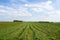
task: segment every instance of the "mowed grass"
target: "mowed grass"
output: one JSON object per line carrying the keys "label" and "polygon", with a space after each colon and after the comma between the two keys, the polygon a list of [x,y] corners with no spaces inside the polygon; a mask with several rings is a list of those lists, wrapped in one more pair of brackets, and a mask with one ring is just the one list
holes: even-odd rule
{"label": "mowed grass", "polygon": [[60,23],[45,23],[31,22],[0,22],[0,40],[60,40]]}

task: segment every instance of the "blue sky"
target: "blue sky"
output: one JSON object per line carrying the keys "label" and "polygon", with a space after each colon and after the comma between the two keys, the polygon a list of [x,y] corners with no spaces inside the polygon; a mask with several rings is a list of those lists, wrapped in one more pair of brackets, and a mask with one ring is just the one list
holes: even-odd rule
{"label": "blue sky", "polygon": [[11,21],[16,19],[17,20],[30,21],[47,21],[60,22],[60,0],[0,0],[0,21]]}

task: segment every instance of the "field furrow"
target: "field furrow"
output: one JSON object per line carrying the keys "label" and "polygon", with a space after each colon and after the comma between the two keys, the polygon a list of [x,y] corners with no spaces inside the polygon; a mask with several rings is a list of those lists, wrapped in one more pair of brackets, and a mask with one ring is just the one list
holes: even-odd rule
{"label": "field furrow", "polygon": [[45,23],[31,22],[1,22],[0,25],[0,40],[60,40],[60,23]]}

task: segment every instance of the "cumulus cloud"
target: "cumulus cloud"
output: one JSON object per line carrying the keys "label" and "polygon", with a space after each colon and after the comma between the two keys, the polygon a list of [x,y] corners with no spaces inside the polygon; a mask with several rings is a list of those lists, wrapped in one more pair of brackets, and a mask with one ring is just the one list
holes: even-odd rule
{"label": "cumulus cloud", "polygon": [[38,12],[37,13],[44,11],[43,10],[42,8],[32,8],[33,13],[34,12]]}
{"label": "cumulus cloud", "polygon": [[46,10],[50,10],[48,11],[54,10],[54,7],[52,5],[52,1],[45,1],[47,2],[43,2],[34,4],[25,4],[26,7],[32,7],[33,9],[32,10],[36,12],[40,12]]}
{"label": "cumulus cloud", "polygon": [[32,14],[30,14],[27,10],[23,8],[24,9],[20,8],[16,9],[10,7],[0,6],[0,8],[3,8],[1,9],[0,10],[0,14],[3,14],[1,13],[6,14],[16,16],[32,16]]}
{"label": "cumulus cloud", "polygon": [[[14,16],[14,18],[19,17],[26,17],[24,16],[29,17],[30,15],[30,19],[29,18],[25,20],[37,20],[36,21],[40,20],[45,21],[43,20],[50,21],[59,21],[60,19],[59,20],[60,14],[60,10],[56,10],[52,4],[54,3],[50,0],[43,2],[34,3],[30,3],[26,0],[11,0],[11,5],[9,4],[11,6],[4,6],[0,5],[0,15],[7,15],[3,17],[10,17]],[[26,4],[17,4],[18,2],[24,2]],[[36,14],[39,13],[41,14]],[[42,13],[42,17],[41,15]],[[17,2],[17,3],[16,3],[16,2]]]}
{"label": "cumulus cloud", "polygon": [[55,22],[59,22],[60,20],[60,10],[56,10],[52,11],[46,13],[48,13],[47,16],[48,14],[47,18],[49,18],[47,20]]}

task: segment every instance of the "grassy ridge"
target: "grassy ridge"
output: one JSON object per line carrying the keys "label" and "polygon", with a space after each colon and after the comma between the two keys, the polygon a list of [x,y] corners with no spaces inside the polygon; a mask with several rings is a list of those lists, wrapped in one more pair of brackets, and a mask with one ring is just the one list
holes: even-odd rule
{"label": "grassy ridge", "polygon": [[0,40],[60,40],[60,23],[44,23],[30,22],[0,22]]}

